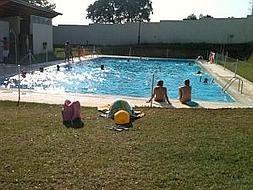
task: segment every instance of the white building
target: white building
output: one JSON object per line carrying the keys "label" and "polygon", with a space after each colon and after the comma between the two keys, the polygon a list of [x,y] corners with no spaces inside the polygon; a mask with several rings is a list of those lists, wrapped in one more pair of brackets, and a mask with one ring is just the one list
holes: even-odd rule
{"label": "white building", "polygon": [[[0,39],[6,36],[10,43],[10,58],[13,62],[15,56],[21,59],[23,57],[31,50],[33,54],[38,54],[43,53],[46,51],[42,44],[47,44],[47,51],[53,51],[53,34],[52,19],[56,16],[61,14],[41,7],[34,6],[30,4],[20,0],[0,0]],[[0,62],[1,60],[1,52],[2,52],[0,48]]]}

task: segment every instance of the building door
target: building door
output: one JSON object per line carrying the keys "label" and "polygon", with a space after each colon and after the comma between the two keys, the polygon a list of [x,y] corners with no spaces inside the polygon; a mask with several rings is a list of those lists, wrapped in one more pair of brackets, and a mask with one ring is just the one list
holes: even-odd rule
{"label": "building door", "polygon": [[29,50],[32,50],[32,42],[30,32],[30,16],[23,16],[22,18],[21,16],[20,27],[19,44],[20,56],[22,60],[22,57],[27,56],[29,52]]}

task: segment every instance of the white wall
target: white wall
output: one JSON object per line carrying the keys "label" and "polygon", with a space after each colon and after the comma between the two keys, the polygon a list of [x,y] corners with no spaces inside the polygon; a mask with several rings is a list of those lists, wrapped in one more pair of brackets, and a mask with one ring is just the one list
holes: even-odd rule
{"label": "white wall", "polygon": [[58,27],[54,27],[54,31],[53,29],[54,35],[54,41],[57,41],[63,44],[67,41],[69,41],[76,44],[81,43],[81,44],[85,44],[88,39],[88,42],[91,38],[89,28],[89,26],[85,26],[79,25],[81,26],[69,25],[61,25]]}
{"label": "white wall", "polygon": [[54,43],[57,44],[62,44],[66,42],[67,41],[69,41],[74,44],[99,44],[103,45],[112,44],[116,45],[132,43],[136,43],[137,41],[137,27],[136,29],[137,24],[114,25],[94,24],[88,26],[86,25],[60,25],[56,27],[54,27],[53,33]]}
{"label": "white wall", "polygon": [[90,42],[94,44],[107,45],[115,45],[128,44],[132,44],[137,43],[137,38],[138,30],[137,31],[138,26],[139,25],[134,23],[130,24],[131,23],[123,25],[121,24],[108,25],[104,24],[98,24],[90,25],[89,28],[91,33],[91,37]]}
{"label": "white wall", "polygon": [[49,25],[41,24],[31,24],[31,28],[33,37],[33,52],[34,54],[45,53],[45,50],[43,50],[43,42],[47,42],[47,50],[49,51],[53,51],[53,27]]}
{"label": "white wall", "polygon": [[253,42],[253,36],[251,35],[253,31],[253,21],[252,17],[248,18],[244,18],[238,19],[233,18],[223,19],[215,19],[209,18],[198,20],[190,20],[174,22],[172,21],[162,21],[160,25],[161,25],[160,36],[162,41],[169,43],[174,41],[184,43],[220,43],[224,44],[231,43],[244,43]]}
{"label": "white wall", "polygon": [[[5,37],[9,38],[9,23],[4,21],[0,21],[0,40],[4,39],[2,38]],[[3,52],[2,42],[0,42],[0,61],[1,63],[3,59],[2,50]]]}
{"label": "white wall", "polygon": [[4,38],[2,37],[7,37],[8,39],[9,35],[9,22],[4,21],[0,21],[0,39]]}
{"label": "white wall", "polygon": [[[163,21],[155,23],[141,23],[140,28],[140,39],[141,43],[217,43],[221,44],[236,43],[244,43],[253,42],[253,15],[246,18],[205,18],[198,20],[168,21]],[[62,44],[68,40],[72,43],[77,44],[84,44],[88,41],[89,44],[109,45],[118,45],[137,44],[138,40],[139,23],[129,23],[127,24],[117,24],[111,25],[107,24],[94,24],[86,26],[70,25],[63,25],[55,26],[53,32],[54,40],[54,44]]]}

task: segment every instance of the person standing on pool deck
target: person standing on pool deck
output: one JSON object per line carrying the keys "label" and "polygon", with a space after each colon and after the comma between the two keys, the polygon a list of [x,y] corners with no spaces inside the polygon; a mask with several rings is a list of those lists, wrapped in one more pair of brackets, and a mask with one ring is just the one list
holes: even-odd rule
{"label": "person standing on pool deck", "polygon": [[7,60],[9,56],[9,43],[6,37],[3,37],[3,40],[1,40],[3,44],[3,63],[6,64],[7,64]]}
{"label": "person standing on pool deck", "polygon": [[156,87],[154,89],[153,93],[151,97],[147,102],[147,103],[151,102],[154,97],[154,100],[159,103],[166,102],[170,105],[171,105],[171,101],[170,103],[167,93],[167,88],[163,86],[163,81],[161,80],[159,80]]}
{"label": "person standing on pool deck", "polygon": [[71,58],[73,63],[74,61],[73,59],[72,48],[70,44],[68,40],[65,44],[64,48],[65,56],[65,62],[66,60],[69,64],[70,60]]}
{"label": "person standing on pool deck", "polygon": [[184,84],[184,86],[179,88],[179,99],[182,104],[183,102],[183,104],[188,102],[191,101],[191,91],[190,80],[188,79],[184,81],[185,86]]}

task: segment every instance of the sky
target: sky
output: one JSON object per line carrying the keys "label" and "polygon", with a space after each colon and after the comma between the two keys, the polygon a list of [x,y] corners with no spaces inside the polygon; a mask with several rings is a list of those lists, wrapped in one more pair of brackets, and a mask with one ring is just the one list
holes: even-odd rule
{"label": "sky", "polygon": [[[151,22],[158,22],[161,20],[181,20],[185,18],[191,14],[195,14],[197,17],[201,14],[206,15],[210,15],[216,18],[221,18],[234,17],[236,18],[245,17],[250,14],[251,14],[252,0],[174,0],[151,0],[153,8],[153,15],[151,15]],[[53,19],[53,24],[56,25],[62,24],[77,25],[87,25],[92,22],[86,18],[86,10],[90,4],[93,4],[95,0],[47,0],[50,2],[56,4],[56,11],[64,14]]]}

